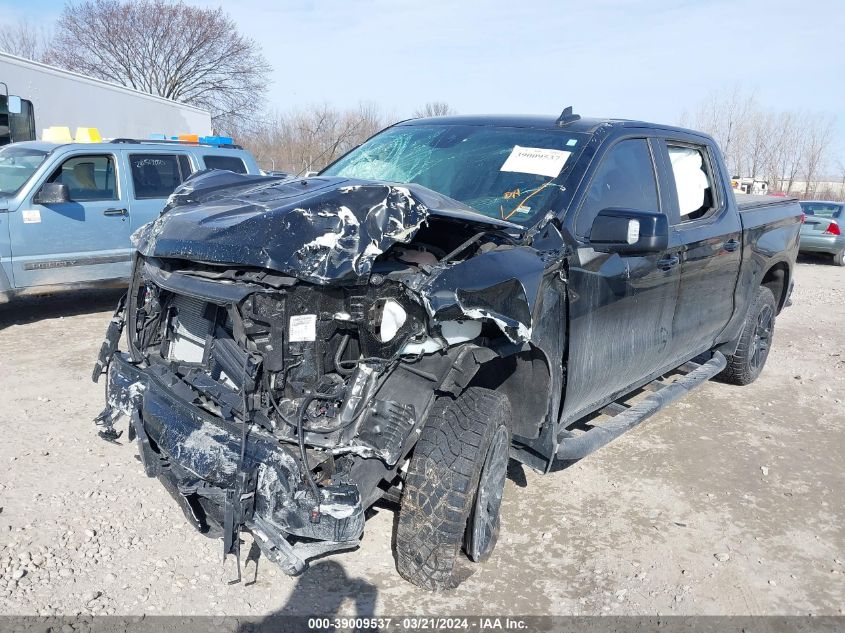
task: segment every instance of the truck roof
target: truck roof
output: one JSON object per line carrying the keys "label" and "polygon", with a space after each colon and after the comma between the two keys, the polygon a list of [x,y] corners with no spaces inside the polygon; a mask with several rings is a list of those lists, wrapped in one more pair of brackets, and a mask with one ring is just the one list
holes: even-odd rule
{"label": "truck roof", "polygon": [[59,146],[59,144],[50,142],[40,141],[22,141],[6,145],[6,147],[10,146],[33,149],[49,152]]}
{"label": "truck roof", "polygon": [[432,123],[451,125],[493,126],[547,129],[560,129],[573,132],[592,133],[601,128],[646,128],[680,132],[707,137],[704,133],[694,130],[678,127],[635,120],[608,118],[590,118],[584,117],[565,123],[562,127],[558,126],[559,117],[547,115],[457,115],[448,116],[412,119],[400,123],[397,125],[424,125]]}

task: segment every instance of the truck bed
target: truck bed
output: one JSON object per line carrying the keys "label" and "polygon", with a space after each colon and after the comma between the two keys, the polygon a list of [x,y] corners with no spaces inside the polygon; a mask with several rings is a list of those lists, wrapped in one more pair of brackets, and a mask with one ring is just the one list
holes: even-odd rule
{"label": "truck bed", "polygon": [[774,206],[787,203],[797,202],[797,198],[764,195],[742,194],[740,195],[734,195],[740,212],[756,209],[768,206]]}
{"label": "truck bed", "polygon": [[[736,195],[737,204],[742,224],[744,230],[755,229],[773,230],[779,227],[799,223],[802,212],[798,199],[758,195]],[[759,239],[759,234],[748,233],[745,237],[749,239]]]}

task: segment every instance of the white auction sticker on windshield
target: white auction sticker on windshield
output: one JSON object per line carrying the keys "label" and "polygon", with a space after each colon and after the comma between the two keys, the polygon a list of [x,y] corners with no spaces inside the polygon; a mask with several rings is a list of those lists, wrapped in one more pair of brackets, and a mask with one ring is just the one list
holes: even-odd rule
{"label": "white auction sticker on windshield", "polygon": [[288,342],[311,342],[316,340],[316,315],[314,314],[299,315],[291,316],[288,334]]}
{"label": "white auction sticker on windshield", "polygon": [[558,176],[572,152],[561,150],[515,146],[512,152],[501,167],[500,171],[525,173],[546,176],[553,178]]}

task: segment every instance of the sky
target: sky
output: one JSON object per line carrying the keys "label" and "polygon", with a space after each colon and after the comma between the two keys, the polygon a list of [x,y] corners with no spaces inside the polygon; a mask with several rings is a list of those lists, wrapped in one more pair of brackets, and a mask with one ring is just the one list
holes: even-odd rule
{"label": "sky", "polygon": [[[755,96],[763,107],[779,110],[809,110],[837,116],[837,157],[845,162],[845,0],[669,0],[657,1],[593,0],[282,0],[188,0],[192,4],[224,7],[244,33],[259,43],[274,69],[267,104],[282,111],[309,104],[327,102],[343,108],[369,101],[402,118],[429,101],[445,101],[460,113],[557,113],[572,104],[576,113],[674,123],[710,93],[739,87]],[[4,22],[23,16],[50,24],[60,12],[63,2],[0,0]]]}

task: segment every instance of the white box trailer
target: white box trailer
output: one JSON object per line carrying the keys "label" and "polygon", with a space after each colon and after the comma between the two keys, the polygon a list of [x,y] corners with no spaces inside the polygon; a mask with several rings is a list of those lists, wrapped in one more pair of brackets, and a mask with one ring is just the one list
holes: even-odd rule
{"label": "white box trailer", "polygon": [[54,126],[67,126],[73,134],[77,127],[97,128],[103,138],[146,138],[153,134],[172,136],[183,134],[212,135],[211,114],[202,109],[59,68],[0,52],[0,81],[8,86],[8,94],[18,96],[33,103],[36,137],[41,138],[42,130]]}
{"label": "white box trailer", "polygon": [[731,186],[736,192],[741,193],[755,195],[768,195],[768,183],[766,180],[749,177],[733,177],[731,180]]}

